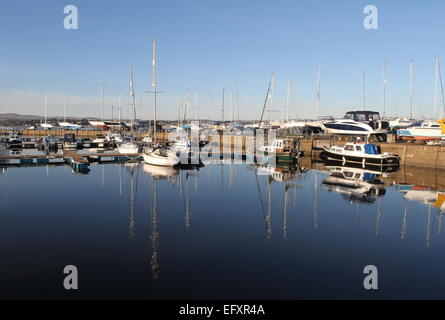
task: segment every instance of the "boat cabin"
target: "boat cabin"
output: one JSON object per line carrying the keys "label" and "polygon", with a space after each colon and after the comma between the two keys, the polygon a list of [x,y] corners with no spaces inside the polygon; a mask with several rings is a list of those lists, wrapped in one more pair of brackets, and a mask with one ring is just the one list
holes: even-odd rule
{"label": "boat cabin", "polygon": [[369,111],[350,111],[345,114],[344,119],[348,119],[360,122],[378,121],[381,120],[380,117],[379,112]]}

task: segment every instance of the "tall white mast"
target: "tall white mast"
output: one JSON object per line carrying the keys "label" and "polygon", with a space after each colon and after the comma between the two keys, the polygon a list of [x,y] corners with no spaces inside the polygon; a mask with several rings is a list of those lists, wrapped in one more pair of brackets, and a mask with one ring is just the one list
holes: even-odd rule
{"label": "tall white mast", "polygon": [[414,62],[415,61],[411,60],[410,65],[410,89],[409,87],[410,93],[410,119],[413,119],[413,68]]}
{"label": "tall white mast", "polygon": [[153,36],[153,47],[152,68],[152,85],[153,103],[153,107],[154,127],[154,134],[153,141],[156,142],[156,108],[157,98],[156,77],[156,36]]}
{"label": "tall white mast", "polygon": [[298,81],[295,81],[295,112],[295,119],[299,118],[298,117],[299,103],[299,85]]}
{"label": "tall white mast", "polygon": [[270,104],[269,117],[269,121],[271,121],[271,114],[274,110],[274,104],[273,100],[274,92],[275,74],[275,72],[272,72],[271,86],[270,93]]}
{"label": "tall white mast", "polygon": [[234,118],[234,93],[232,90],[231,95],[231,121],[233,124]]}
{"label": "tall white mast", "polygon": [[66,122],[66,98],[64,98],[64,122]]}
{"label": "tall white mast", "polygon": [[101,85],[102,101],[102,121],[104,121],[104,84]]}
{"label": "tall white mast", "polygon": [[384,59],[383,72],[383,119],[386,115],[386,102],[387,78],[387,59]]}
{"label": "tall white mast", "polygon": [[118,100],[119,116],[119,123],[123,122],[122,121],[122,95],[120,92]]}
{"label": "tall white mast", "polygon": [[133,143],[134,137],[134,128],[135,108],[135,94],[134,87],[133,74],[133,70],[131,66],[129,70],[130,86],[130,93],[129,91],[130,99],[130,103],[132,115],[131,116],[131,140]]}
{"label": "tall white mast", "polygon": [[434,108],[433,112],[434,112],[433,116],[436,117],[438,117],[438,110],[437,106],[438,92],[439,74],[439,58],[440,57],[436,56],[435,73],[435,83],[434,102]]}
{"label": "tall white mast", "polygon": [[366,105],[366,73],[367,72],[363,71],[363,88],[362,105],[362,110],[365,111]]}
{"label": "tall white mast", "polygon": [[47,103],[48,97],[49,96],[45,95],[45,109],[44,122],[46,125],[47,121]]}
{"label": "tall white mast", "polygon": [[316,100],[316,120],[320,119],[319,118],[320,99],[320,87],[321,79],[322,65],[320,62],[319,67],[317,83]]}
{"label": "tall white mast", "polygon": [[289,111],[290,107],[290,93],[291,87],[290,89],[291,84],[291,80],[292,79],[288,78],[287,91],[286,109],[286,119],[288,123],[290,119]]}

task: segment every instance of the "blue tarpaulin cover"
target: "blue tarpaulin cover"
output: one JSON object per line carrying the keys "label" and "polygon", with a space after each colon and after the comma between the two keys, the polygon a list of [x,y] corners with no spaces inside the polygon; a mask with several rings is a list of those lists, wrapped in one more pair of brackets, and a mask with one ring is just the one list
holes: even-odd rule
{"label": "blue tarpaulin cover", "polygon": [[369,143],[364,146],[365,150],[366,155],[367,154],[371,154],[376,155],[378,154],[377,146],[373,144],[372,144]]}
{"label": "blue tarpaulin cover", "polygon": [[370,182],[371,181],[375,179],[376,177],[376,175],[372,173],[366,172],[365,172],[363,176],[363,180],[366,181]]}

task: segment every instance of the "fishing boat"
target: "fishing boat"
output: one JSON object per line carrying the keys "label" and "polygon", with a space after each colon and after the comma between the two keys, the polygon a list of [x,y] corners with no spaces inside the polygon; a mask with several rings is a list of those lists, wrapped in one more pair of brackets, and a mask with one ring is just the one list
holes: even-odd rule
{"label": "fishing boat", "polygon": [[389,122],[380,119],[380,116],[378,112],[370,111],[351,111],[346,113],[343,119],[333,120],[323,122],[322,127],[327,132],[332,134],[361,136],[378,135],[383,135],[387,133],[389,128]]}
{"label": "fishing boat", "polygon": [[118,148],[118,152],[122,154],[138,154],[139,152],[139,146],[134,140],[134,128],[133,124],[135,115],[135,96],[133,75],[133,71],[131,67],[130,68],[129,72],[130,82],[130,103],[132,103],[131,107],[132,107],[131,129],[131,140],[129,141],[125,141],[120,144]]}
{"label": "fishing boat", "polygon": [[445,119],[434,121],[429,121],[423,122],[420,126],[416,126],[408,128],[402,129],[397,130],[397,135],[404,140],[440,140],[445,139]]}
{"label": "fishing boat", "polygon": [[348,163],[355,164],[361,164],[364,169],[367,166],[376,166],[380,167],[395,166],[399,165],[400,159],[398,155],[389,152],[381,153],[376,145],[365,142],[348,142],[342,147],[338,146],[324,147],[324,152],[328,160],[340,162],[344,165]]}
{"label": "fishing boat", "polygon": [[153,144],[145,147],[143,154],[143,158],[145,163],[154,165],[163,166],[167,166],[172,167],[178,164],[180,160],[176,153],[164,145],[156,143],[156,107],[157,99],[156,76],[156,38],[154,35],[153,40],[153,48],[152,71],[152,83],[153,105],[154,114],[153,133]]}
{"label": "fishing boat", "polygon": [[270,145],[262,146],[260,148],[260,152],[263,152],[268,158],[275,157],[278,162],[291,162],[295,160],[298,156],[298,145],[294,139],[275,139]]}

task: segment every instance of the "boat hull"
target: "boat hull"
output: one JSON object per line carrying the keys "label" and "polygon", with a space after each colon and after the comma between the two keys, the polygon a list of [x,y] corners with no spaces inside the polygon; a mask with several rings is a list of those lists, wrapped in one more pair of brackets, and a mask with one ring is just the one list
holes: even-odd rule
{"label": "boat hull", "polygon": [[152,154],[148,155],[144,153],[143,156],[144,162],[148,164],[153,165],[168,167],[172,167],[178,164],[179,162],[179,158],[175,157],[167,157],[157,156]]}
{"label": "boat hull", "polygon": [[348,163],[353,164],[359,164],[363,166],[377,166],[381,167],[392,166],[398,166],[400,161],[399,157],[395,155],[391,155],[383,157],[371,157],[357,156],[342,154],[335,153],[325,149],[326,159],[331,161],[340,162],[344,164]]}

